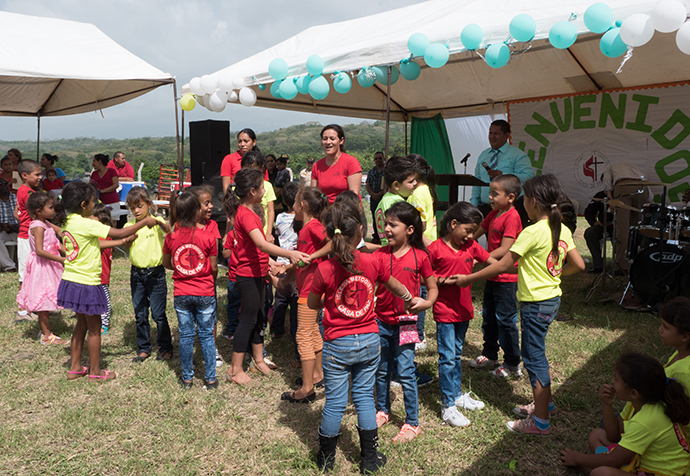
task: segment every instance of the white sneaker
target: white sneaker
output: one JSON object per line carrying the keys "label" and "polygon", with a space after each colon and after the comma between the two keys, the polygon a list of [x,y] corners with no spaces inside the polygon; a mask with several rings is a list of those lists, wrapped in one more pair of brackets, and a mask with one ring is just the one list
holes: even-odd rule
{"label": "white sneaker", "polygon": [[505,364],[503,364],[496,369],[488,372],[495,377],[501,378],[512,379],[521,378],[523,375],[523,373],[519,366],[514,369],[514,370]]}
{"label": "white sneaker", "polygon": [[485,406],[484,402],[471,398],[471,392],[467,392],[462,395],[455,400],[456,407],[466,410],[473,411],[480,410],[484,408]]}
{"label": "white sneaker", "polygon": [[426,338],[420,342],[415,344],[415,351],[423,351],[427,349],[427,342]]}
{"label": "white sneaker", "polygon": [[470,421],[454,406],[450,407],[442,410],[442,418],[443,422],[453,427],[465,427],[470,425]]}
{"label": "white sneaker", "polygon": [[222,358],[217,349],[216,350],[216,368],[218,368],[222,366],[224,362],[223,362]]}
{"label": "white sneaker", "polygon": [[481,355],[474,359],[469,362],[470,367],[475,368],[482,369],[490,366],[493,367],[500,365],[498,360],[493,360],[489,359],[483,355]]}

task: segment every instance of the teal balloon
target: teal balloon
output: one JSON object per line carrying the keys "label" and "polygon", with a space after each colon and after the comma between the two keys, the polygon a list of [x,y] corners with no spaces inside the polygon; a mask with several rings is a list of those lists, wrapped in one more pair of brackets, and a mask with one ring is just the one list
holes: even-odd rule
{"label": "teal balloon", "polygon": [[395,84],[398,80],[400,76],[400,73],[398,69],[394,64],[392,67],[391,65],[391,85]]}
{"label": "teal balloon", "polygon": [[279,88],[280,95],[283,99],[290,100],[294,99],[297,95],[298,91],[296,86],[292,79],[288,79],[283,81]]}
{"label": "teal balloon", "polygon": [[488,65],[493,68],[500,68],[506,65],[510,58],[510,51],[507,45],[500,43],[496,43],[498,44],[493,44],[488,47],[485,52],[485,59]]}
{"label": "teal balloon", "polygon": [[426,49],[430,44],[430,41],[427,36],[421,33],[415,33],[408,38],[407,46],[411,53],[415,56],[423,56]]}
{"label": "teal balloon", "polygon": [[271,85],[270,90],[270,92],[272,96],[278,99],[281,99],[282,97],[280,93],[280,88],[282,84],[283,81],[276,81]]}
{"label": "teal balloon", "polygon": [[616,28],[620,28],[622,24],[622,20],[617,20],[614,25],[615,25]]}
{"label": "teal balloon", "polygon": [[329,95],[330,87],[326,78],[320,75],[312,78],[309,84],[309,93],[311,97],[317,100],[321,100],[325,99]]}
{"label": "teal balloon", "polygon": [[280,58],[276,58],[270,62],[268,70],[270,75],[274,80],[281,81],[287,77],[288,71],[288,66],[286,61]]}
{"label": "teal balloon", "polygon": [[604,33],[612,26],[614,17],[611,7],[603,3],[596,3],[589,6],[584,13],[584,22],[586,27],[591,31],[595,33]]}
{"label": "teal balloon", "polygon": [[309,84],[312,78],[308,75],[304,75],[299,77],[296,82],[296,87],[299,93],[305,95],[309,93]]}
{"label": "teal balloon", "polygon": [[473,23],[465,26],[461,33],[461,41],[464,46],[469,50],[474,50],[478,49],[480,45],[483,38],[483,29],[478,25]]}
{"label": "teal balloon", "polygon": [[421,69],[418,63],[410,60],[406,62],[401,62],[399,68],[400,73],[403,78],[409,81],[413,81],[419,77],[421,73]]}
{"label": "teal balloon", "polygon": [[322,74],[325,65],[323,59],[319,55],[313,54],[308,58],[306,63],[307,71],[313,76],[317,76]]}
{"label": "teal balloon", "polygon": [[370,76],[366,73],[371,70],[369,70],[366,68],[362,68],[359,72],[357,76],[357,80],[360,85],[365,88],[368,88],[374,85],[376,78],[368,77]]}
{"label": "teal balloon", "polygon": [[341,94],[344,94],[350,91],[352,85],[352,81],[349,75],[344,72],[340,72],[335,78],[333,82],[333,86],[335,91]]}
{"label": "teal balloon", "polygon": [[509,30],[510,34],[516,41],[525,42],[532,40],[534,38],[536,31],[536,21],[528,14],[519,14],[512,19],[509,25]]}
{"label": "teal balloon", "polygon": [[620,28],[612,28],[605,33],[600,40],[600,50],[606,57],[615,58],[620,56],[627,52],[627,46],[620,37]]}
{"label": "teal balloon", "polygon": [[374,66],[370,68],[374,72],[376,76],[376,81],[383,85],[387,85],[387,68],[382,66]]}
{"label": "teal balloon", "polygon": [[444,44],[438,43],[433,43],[426,50],[424,55],[424,59],[427,65],[432,68],[439,68],[445,65],[449,58],[449,53],[448,49]]}
{"label": "teal balloon", "polygon": [[555,48],[562,49],[566,49],[573,45],[577,38],[577,28],[570,22],[564,20],[553,25],[549,33],[549,41]]}
{"label": "teal balloon", "polygon": [[266,85],[265,84],[261,84],[257,87],[260,88],[258,89],[262,91],[266,89]]}

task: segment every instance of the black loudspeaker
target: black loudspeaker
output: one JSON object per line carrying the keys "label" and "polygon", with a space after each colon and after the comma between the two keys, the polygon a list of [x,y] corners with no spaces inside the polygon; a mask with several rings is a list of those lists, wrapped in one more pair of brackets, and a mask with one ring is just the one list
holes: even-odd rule
{"label": "black loudspeaker", "polygon": [[212,218],[223,224],[220,229],[222,235],[224,231],[225,213],[224,215],[221,204],[223,195],[222,182],[220,174],[222,161],[230,152],[230,121],[223,121],[208,120],[204,121],[189,122],[189,128],[191,168],[191,179],[192,185],[210,184],[214,187],[215,193],[213,197],[214,212]]}

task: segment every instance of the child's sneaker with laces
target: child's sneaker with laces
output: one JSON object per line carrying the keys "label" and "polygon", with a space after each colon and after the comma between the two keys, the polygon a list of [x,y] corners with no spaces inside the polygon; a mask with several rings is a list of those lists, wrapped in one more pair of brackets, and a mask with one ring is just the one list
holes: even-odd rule
{"label": "child's sneaker with laces", "polygon": [[470,425],[470,421],[454,406],[450,407],[442,410],[442,421],[450,426],[457,427],[465,427]]}
{"label": "child's sneaker with laces", "polygon": [[223,364],[224,363],[222,358],[217,349],[216,350],[216,368],[218,368],[222,366]]}
{"label": "child's sneaker with laces", "polygon": [[466,392],[455,400],[455,406],[462,409],[471,411],[480,410],[484,408],[485,406],[484,402],[474,399],[471,396],[472,392]]}
{"label": "child's sneaker with laces", "polygon": [[[534,414],[534,410],[535,406],[534,402],[529,403],[529,404],[521,406],[517,406],[513,408],[514,413],[520,417],[525,418],[530,416]],[[553,416],[557,413],[557,409],[555,407],[551,410],[549,410],[549,417]]]}
{"label": "child's sneaker with laces", "polygon": [[506,427],[512,432],[517,433],[547,437],[551,435],[551,426],[543,430],[538,428],[534,420],[534,416],[530,414],[527,418],[518,420],[510,421],[506,423]]}
{"label": "child's sneaker with laces", "polygon": [[489,372],[489,373],[495,377],[509,379],[515,379],[523,377],[523,373],[519,366],[512,368],[504,363],[497,368]]}
{"label": "child's sneaker with laces", "polygon": [[499,365],[499,361],[490,359],[483,355],[480,355],[474,359],[469,362],[470,367],[475,368],[482,369],[488,367],[494,367]]}

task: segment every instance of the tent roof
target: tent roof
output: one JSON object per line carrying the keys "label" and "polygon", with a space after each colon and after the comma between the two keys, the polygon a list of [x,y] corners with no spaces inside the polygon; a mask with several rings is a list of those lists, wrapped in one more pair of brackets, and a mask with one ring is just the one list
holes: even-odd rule
{"label": "tent roof", "polygon": [[[289,64],[289,77],[306,74],[306,59],[316,53],[325,61],[324,75],[337,71],[356,71],[365,66],[395,64],[411,55],[406,43],[412,33],[419,32],[426,34],[432,42],[443,42],[450,46],[450,60],[441,69],[428,68],[421,57],[416,60],[422,67],[421,77],[411,83],[401,78],[391,88],[391,119],[401,121],[413,116],[428,117],[442,112],[445,118],[490,112],[495,105],[508,101],[580,92],[690,80],[690,59],[675,46],[675,34],[656,33],[648,44],[634,49],[632,58],[625,64],[621,73],[615,74],[623,58],[607,58],[599,50],[599,35],[590,33],[583,23],[584,10],[595,0],[434,0],[354,20],[313,27],[268,49],[212,74],[244,77],[257,93],[259,106],[307,112],[385,120],[386,102],[386,86],[378,83],[370,88],[362,88],[355,79],[350,92],[340,95],[332,89],[326,99],[318,101],[302,94],[289,101],[272,97],[268,89],[260,92],[255,84],[274,82],[267,71],[271,59],[282,58]],[[529,13],[537,22],[537,32],[531,47],[522,54],[512,56],[509,64],[499,69],[492,69],[478,56],[467,51],[460,41],[460,33],[465,25],[476,22],[484,29],[482,48],[509,38],[508,26],[512,18],[519,13]],[[555,49],[548,41],[548,31],[556,22],[568,20],[572,13],[577,15],[573,22],[579,32],[577,42],[567,50]],[[607,0],[616,20],[623,20],[633,13],[649,13],[658,0]],[[514,52],[527,45],[516,42]]]}
{"label": "tent roof", "polygon": [[92,24],[0,12],[0,115],[11,116],[47,116],[68,115],[92,111],[116,105],[144,94],[160,86],[175,81],[172,76],[153,67],[116,43]]}

